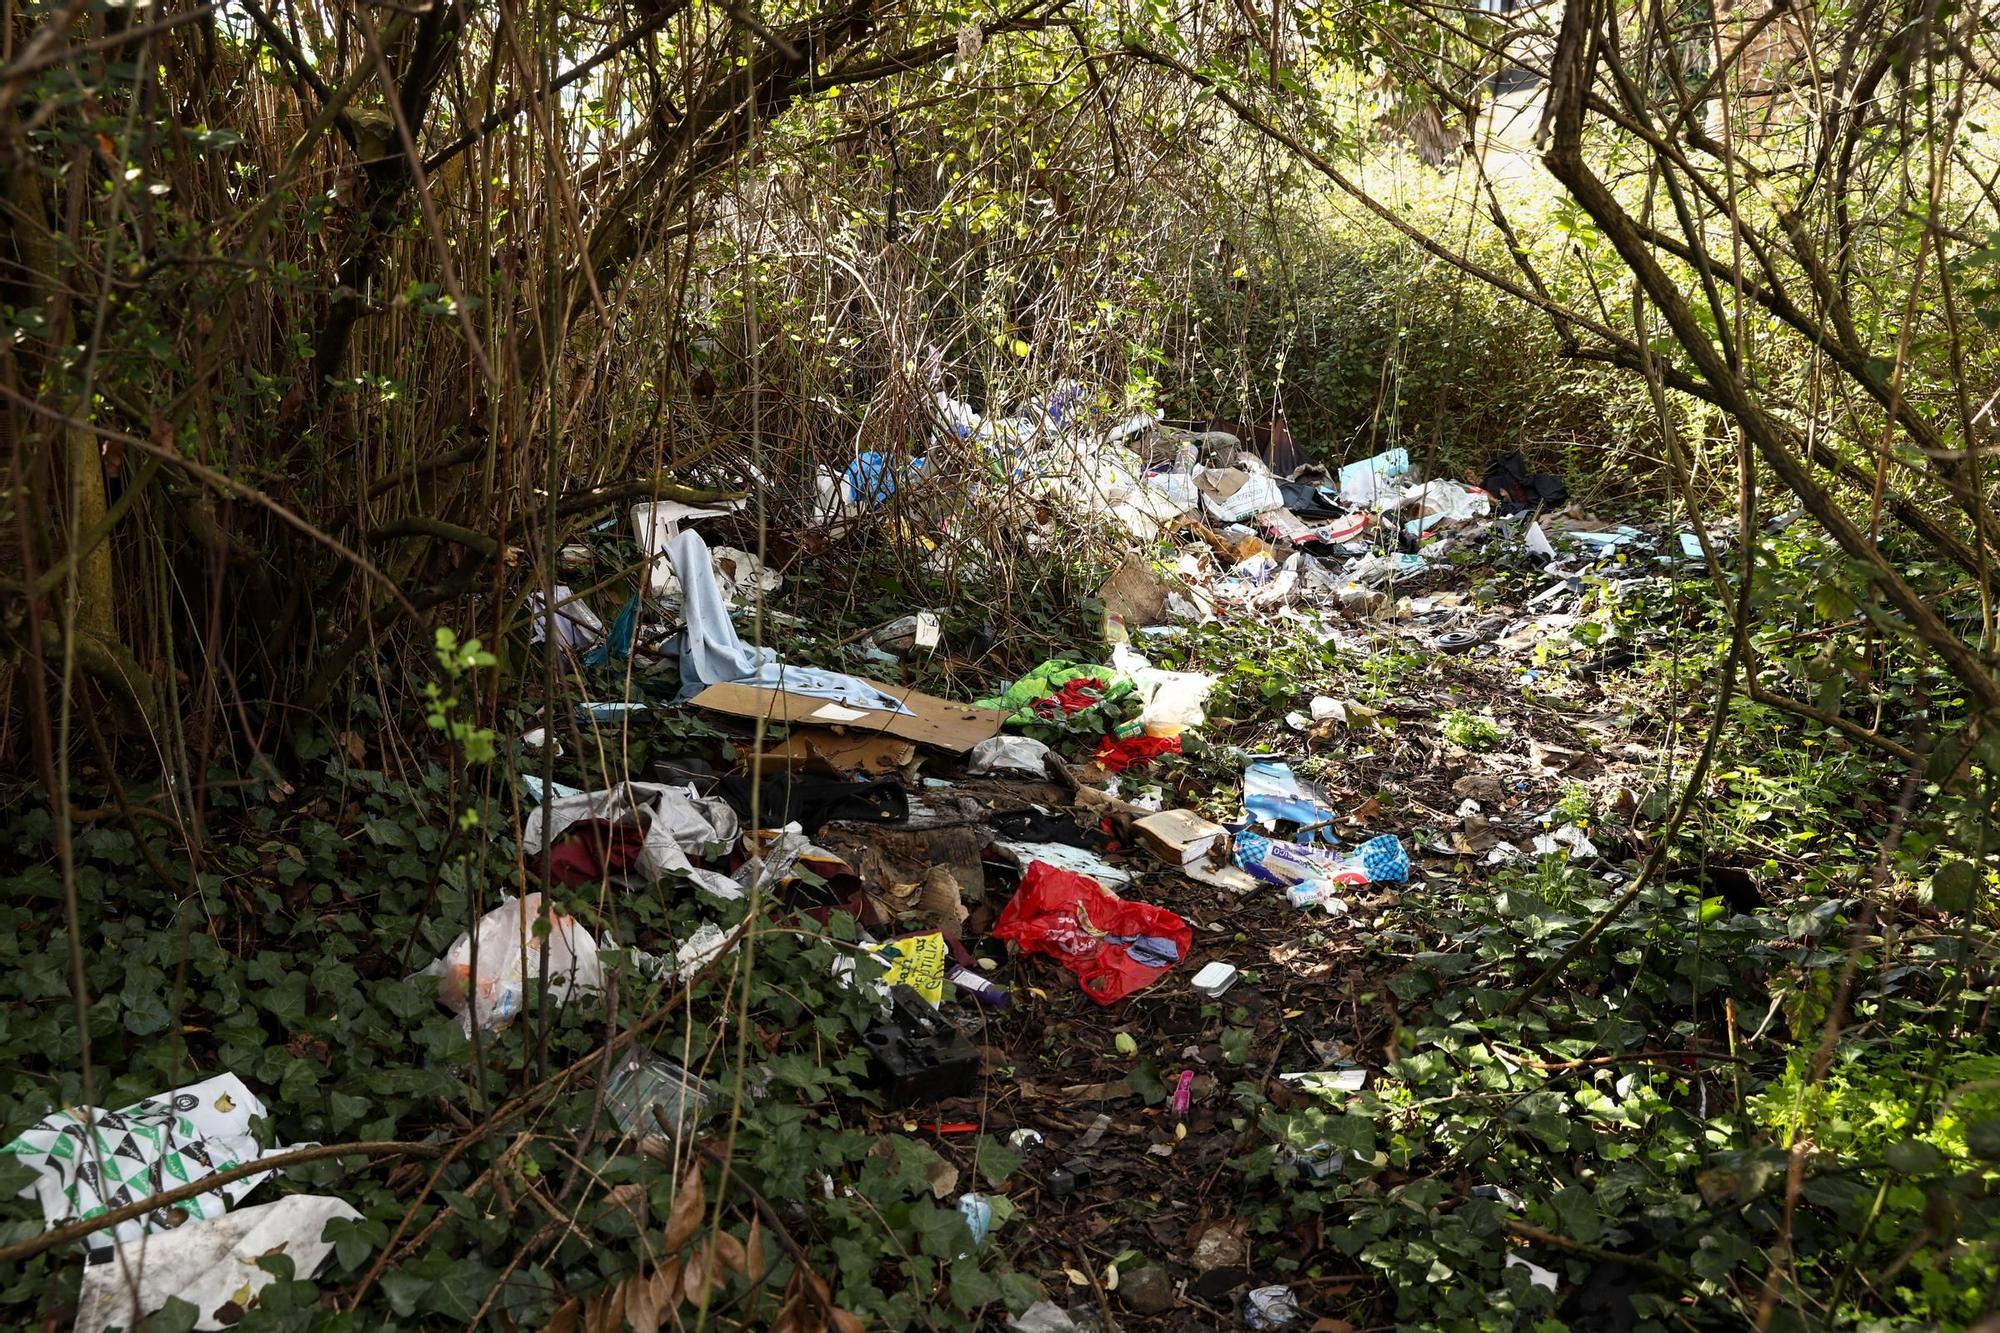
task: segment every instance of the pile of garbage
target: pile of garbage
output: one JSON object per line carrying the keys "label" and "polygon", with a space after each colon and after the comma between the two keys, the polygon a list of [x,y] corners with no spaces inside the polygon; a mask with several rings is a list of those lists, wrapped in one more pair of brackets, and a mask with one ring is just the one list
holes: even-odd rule
{"label": "pile of garbage", "polygon": [[[730,733],[740,762],[731,772],[669,760],[600,790],[522,777],[530,808],[520,842],[537,890],[507,896],[424,970],[467,1031],[501,1029],[525,1012],[542,977],[555,1004],[601,989],[613,949],[657,981],[688,977],[734,948],[742,909],[820,920],[844,911],[862,932],[840,975],[880,1000],[867,1044],[875,1086],[898,1108],[971,1094],[981,1074],[966,1016],[1010,1007],[1014,989],[1062,976],[1096,1005],[1118,1005],[1169,983],[1219,997],[1240,975],[1222,959],[1191,969],[1195,930],[1152,891],[1175,876],[1240,895],[1277,894],[1299,911],[1340,916],[1359,887],[1407,882],[1412,860],[1398,836],[1356,827],[1279,752],[1243,758],[1240,811],[1221,820],[1169,805],[1147,774],[1206,728],[1216,676],[1158,668],[1144,649],[1192,624],[1227,617],[1290,618],[1327,640],[1362,615],[1449,652],[1491,652],[1558,622],[1589,580],[1688,576],[1729,533],[1677,533],[1668,542],[1570,510],[1562,483],[1507,454],[1476,485],[1419,476],[1402,448],[1329,470],[1307,463],[1282,476],[1233,433],[1171,427],[1144,413],[1092,430],[1072,385],[1029,409],[993,419],[940,395],[937,414],[951,440],[979,449],[1007,482],[1123,526],[1134,551],[1100,588],[1106,646],[1043,662],[977,703],[950,701],[893,682],[789,663],[737,623],[782,581],[751,551],[706,542],[699,526],[732,515],[741,502],[638,504],[626,517],[645,566],[640,586],[608,620],[566,584],[529,595],[530,628],[585,668],[626,663],[639,698],[587,701],[522,736],[524,757],[562,757],[561,733],[590,735],[657,708],[688,707]],[[51,1228],[270,1156],[249,1130],[264,1108],[240,1079],[223,1075],[114,1111],[80,1107],[49,1116],[4,1147],[37,1174],[32,1187]],[[246,1304],[267,1276],[240,1258],[283,1244],[303,1277],[325,1259],[327,1223],[359,1216],[341,1200],[308,1194],[232,1211],[266,1176],[247,1172],[210,1191],[90,1234],[89,1249],[150,1244],[141,1311],[179,1295],[211,1320],[225,1303]],[[715,907],[715,918],[659,957],[602,937],[553,905],[569,892],[596,886],[635,889],[666,882]],[[618,1067],[604,1101],[621,1130],[638,1135],[691,1132],[717,1095],[696,1073],[642,1051]],[[1466,597],[1411,591],[1466,556],[1513,564],[1546,582],[1532,622],[1492,622]],[[852,521],[928,470],[868,453],[819,481],[818,523]],[[919,609],[868,634],[863,660],[888,664],[940,648],[940,616]],[[92,1267],[76,1326],[87,1333],[130,1316],[116,1264]],[[1355,723],[1367,709],[1319,698],[1289,720],[1297,730]],[[1260,1327],[1299,1317],[1286,1288],[1261,1288],[1245,1315]],[[1584,856],[1596,851],[1573,825],[1536,839],[1535,855]],[[1349,1089],[1366,1075],[1344,1067],[1285,1075]],[[1049,1173],[1050,1192],[1073,1189],[1088,1164],[1076,1158]],[[960,1201],[976,1244],[984,1235],[980,1196]],[[1198,1087],[1191,1068],[1174,1085],[1180,1112]],[[758,626],[789,623],[759,606]]]}

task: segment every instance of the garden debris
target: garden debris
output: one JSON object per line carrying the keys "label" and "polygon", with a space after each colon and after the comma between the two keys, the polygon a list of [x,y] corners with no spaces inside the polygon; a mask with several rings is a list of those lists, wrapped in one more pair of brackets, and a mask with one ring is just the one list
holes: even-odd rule
{"label": "garden debris", "polygon": [[472,932],[464,934],[422,974],[439,977],[439,1000],[459,1017],[468,1034],[473,1024],[488,1030],[509,1022],[522,1010],[529,981],[540,977],[543,943],[548,949],[547,982],[550,994],[559,1002],[573,992],[601,989],[602,979],[597,942],[590,932],[566,914],[550,912],[545,941],[540,937],[542,894],[532,893],[520,898],[506,896],[477,923],[477,960]]}
{"label": "garden debris", "polygon": [[195,1329],[212,1330],[232,1327],[255,1308],[258,1293],[277,1276],[258,1264],[267,1255],[282,1253],[290,1262],[294,1280],[311,1280],[335,1246],[321,1235],[329,1221],[358,1222],[363,1215],[341,1199],[317,1195],[292,1195],[278,1200],[117,1243],[116,1256],[85,1268],[72,1333],[99,1333],[112,1327],[135,1327],[134,1315],[155,1314],[176,1298],[195,1309]]}
{"label": "garden debris", "polygon": [[[265,1152],[251,1131],[252,1121],[266,1118],[265,1106],[235,1074],[224,1073],[112,1111],[83,1107],[54,1111],[0,1148],[36,1176],[17,1196],[37,1198],[49,1228],[151,1197],[155,1194],[286,1150],[282,1145]],[[148,1233],[178,1226],[188,1218],[203,1220],[217,1217],[268,1178],[268,1172],[235,1179],[208,1193],[86,1235],[82,1242],[93,1254]]]}
{"label": "garden debris", "polygon": [[1028,866],[1021,884],[992,927],[992,937],[1011,942],[1024,953],[1048,954],[1077,976],[1085,994],[1100,1004],[1110,1004],[1152,983],[1188,954],[1193,935],[1184,919],[1167,909],[1122,899],[1092,878],[1037,861]]}
{"label": "garden debris", "polygon": [[992,830],[979,825],[961,825],[929,829],[830,824],[820,834],[822,846],[845,861],[867,892],[878,897],[907,897],[912,906],[920,906],[929,898],[935,907],[942,885],[928,888],[935,871],[949,875],[958,894],[977,901],[984,897],[983,851],[993,840]]}
{"label": "garden debris", "polygon": [[979,1051],[914,990],[904,986],[892,986],[888,1018],[864,1034],[872,1076],[893,1106],[962,1096],[972,1091],[979,1069]]}

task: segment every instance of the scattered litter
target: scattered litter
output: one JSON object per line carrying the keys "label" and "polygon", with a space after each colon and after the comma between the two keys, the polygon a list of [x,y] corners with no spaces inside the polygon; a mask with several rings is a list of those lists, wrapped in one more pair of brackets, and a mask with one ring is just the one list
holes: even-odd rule
{"label": "scattered litter", "polygon": [[1367,1071],[1363,1069],[1345,1069],[1341,1070],[1283,1073],[1279,1075],[1280,1080],[1291,1084],[1305,1091],[1317,1094],[1350,1093],[1362,1090],[1366,1083]]}
{"label": "scattered litter", "polygon": [[745,644],[737,632],[715,578],[715,569],[708,546],[692,529],[675,537],[666,550],[682,583],[682,613],[685,623],[680,652],[681,699],[697,698],[710,685],[733,684],[805,696],[877,712],[906,714],[912,711],[884,687],[851,675],[779,663],[774,649]]}
{"label": "scattered litter", "polygon": [[1534,852],[1539,855],[1550,855],[1566,851],[1569,860],[1593,859],[1599,855],[1598,849],[1576,824],[1568,824],[1556,829],[1553,833],[1536,835],[1532,844]]}
{"label": "scattered litter", "polygon": [[276,1277],[257,1263],[264,1256],[280,1252],[290,1260],[295,1280],[311,1280],[335,1247],[321,1236],[328,1221],[359,1221],[362,1215],[341,1199],[317,1195],[291,1195],[282,1199],[117,1243],[117,1256],[85,1268],[72,1333],[100,1333],[108,1328],[131,1326],[134,1312],[145,1316],[161,1310],[175,1298],[195,1308],[194,1329],[227,1329],[243,1319],[256,1304],[257,1294]]}
{"label": "scattered litter", "polygon": [[1008,1140],[1009,1146],[1018,1152],[1041,1146],[1045,1142],[1044,1137],[1039,1131],[1029,1128],[1017,1128],[1010,1133]]}
{"label": "scattered litter", "polygon": [[[992,709],[962,704],[907,690],[891,696],[892,687],[850,677],[842,677],[880,693],[896,706],[892,709],[868,709],[852,722],[855,728],[961,754],[999,731],[1006,715]],[[709,685],[690,700],[695,707],[760,721],[786,724],[824,722],[817,714],[829,702],[824,698],[794,689],[793,668],[783,668],[784,688],[738,682]]]}
{"label": "scattered litter", "polygon": [[1043,1300],[1031,1304],[1020,1314],[1009,1318],[1007,1326],[1014,1333],[1081,1333],[1079,1327],[1065,1310],[1049,1301]]}
{"label": "scattered litter", "polygon": [[1143,767],[1163,755],[1180,753],[1182,748],[1179,736],[1140,735],[1126,738],[1106,737],[1093,755],[1093,761],[1108,773],[1121,773],[1135,767]]}
{"label": "scattered litter", "polygon": [[1395,448],[1369,458],[1342,466],[1337,475],[1340,498],[1352,507],[1387,507],[1383,502],[1400,494],[1394,480],[1410,472],[1410,462],[1407,449]]}
{"label": "scattered litter", "polygon": [[[263,1103],[233,1074],[225,1073],[113,1111],[85,1107],[53,1112],[0,1148],[37,1176],[17,1197],[37,1197],[49,1228],[149,1198],[153,1194],[286,1150],[282,1145],[265,1152],[251,1131],[251,1122],[267,1117]],[[91,1252],[108,1252],[114,1243],[178,1226],[187,1219],[216,1219],[270,1175],[261,1172],[223,1184],[218,1190],[90,1234],[82,1242]]]}
{"label": "scattered litter", "polygon": [[868,639],[876,648],[898,659],[914,651],[933,651],[941,641],[941,621],[937,614],[928,610],[896,618],[873,631]]}
{"label": "scattered litter", "polygon": [[1225,1223],[1212,1223],[1202,1232],[1193,1249],[1190,1262],[1196,1270],[1204,1273],[1220,1268],[1242,1267],[1247,1261],[1248,1249],[1244,1223],[1238,1219]]}
{"label": "scattered litter", "polygon": [[1248,1293],[1244,1315],[1245,1326],[1253,1330],[1280,1327],[1302,1318],[1302,1311],[1290,1288],[1282,1285],[1273,1285],[1254,1289]]}
{"label": "scattered litter", "polygon": [[875,944],[865,944],[864,948],[886,964],[887,970],[881,980],[884,985],[892,987],[908,987],[934,1008],[942,1004],[949,955],[941,932],[932,932]]}

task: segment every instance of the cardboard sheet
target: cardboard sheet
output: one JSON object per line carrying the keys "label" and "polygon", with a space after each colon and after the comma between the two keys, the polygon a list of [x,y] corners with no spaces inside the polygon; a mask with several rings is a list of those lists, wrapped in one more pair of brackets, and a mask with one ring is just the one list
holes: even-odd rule
{"label": "cardboard sheet", "polygon": [[914,744],[891,736],[875,734],[847,734],[830,728],[799,726],[792,728],[785,739],[767,741],[754,758],[756,767],[775,771],[821,762],[840,772],[860,771],[873,774],[897,771],[915,759]]}
{"label": "cardboard sheet", "polygon": [[[885,735],[959,753],[998,733],[1007,713],[937,698],[907,687],[870,682],[911,710],[908,715],[868,709],[846,729],[850,736]],[[740,683],[719,683],[706,688],[691,701],[696,707],[733,715],[776,722],[812,724],[827,703],[826,699]]]}

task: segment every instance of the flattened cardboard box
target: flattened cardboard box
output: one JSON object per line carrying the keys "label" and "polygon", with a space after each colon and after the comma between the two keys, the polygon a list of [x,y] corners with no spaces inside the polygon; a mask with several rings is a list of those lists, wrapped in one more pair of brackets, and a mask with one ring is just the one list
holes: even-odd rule
{"label": "flattened cardboard box", "polygon": [[753,759],[757,768],[775,771],[799,767],[817,761],[843,772],[858,770],[873,774],[893,772],[912,762],[916,754],[914,743],[891,736],[866,733],[850,733],[819,726],[794,726],[784,740],[766,740]]}
{"label": "flattened cardboard box", "polygon": [[847,727],[851,734],[879,733],[953,752],[965,752],[978,742],[997,734],[1008,714],[942,699],[905,687],[869,681],[912,711],[908,714],[853,708],[823,698],[738,683],[722,683],[709,686],[692,700],[693,706],[742,717],[813,726],[838,725]]}

